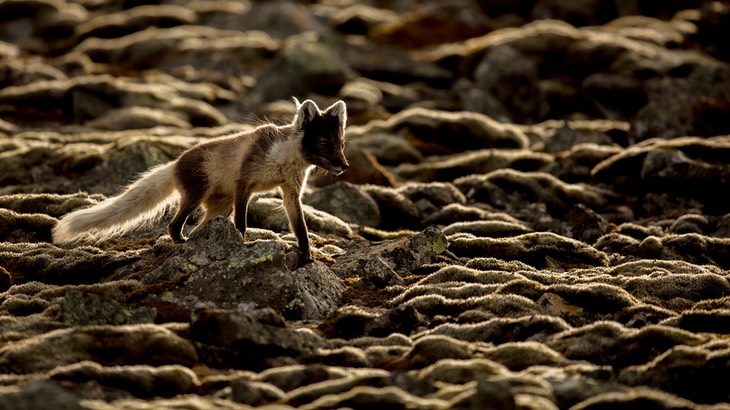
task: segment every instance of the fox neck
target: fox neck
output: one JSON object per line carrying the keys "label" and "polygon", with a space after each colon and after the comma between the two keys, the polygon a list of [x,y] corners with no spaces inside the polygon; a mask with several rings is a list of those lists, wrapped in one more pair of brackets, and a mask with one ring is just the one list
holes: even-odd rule
{"label": "fox neck", "polygon": [[287,125],[280,128],[287,137],[276,141],[270,146],[267,155],[272,162],[284,165],[284,163],[290,171],[303,172],[314,166],[305,159],[302,144],[303,133],[296,133],[294,125]]}

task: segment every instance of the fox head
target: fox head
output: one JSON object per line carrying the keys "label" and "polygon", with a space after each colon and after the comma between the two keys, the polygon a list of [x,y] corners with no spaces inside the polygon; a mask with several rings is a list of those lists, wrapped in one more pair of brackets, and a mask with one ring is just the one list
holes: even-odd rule
{"label": "fox head", "polygon": [[307,100],[301,103],[294,99],[297,109],[297,113],[294,122],[295,130],[301,139],[301,148],[306,161],[331,173],[339,175],[350,167],[344,153],[344,136],[347,117],[346,106],[343,101],[339,101],[322,111],[318,107],[313,101]]}

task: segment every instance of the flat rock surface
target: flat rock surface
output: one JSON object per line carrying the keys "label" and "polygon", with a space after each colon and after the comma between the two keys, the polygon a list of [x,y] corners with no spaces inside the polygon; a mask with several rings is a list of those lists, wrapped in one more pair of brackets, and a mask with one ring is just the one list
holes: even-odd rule
{"label": "flat rock surface", "polygon": [[[552,1],[321,1],[317,2],[0,0],[0,408],[141,409],[353,408],[434,409],[730,409],[730,241],[730,47],[730,6],[720,1],[648,2]],[[140,172],[171,160],[195,143],[272,122],[284,124],[296,113],[291,96],[327,106],[341,98],[348,106],[347,148],[350,169],[337,178],[315,171],[302,195],[314,261],[301,267],[278,192],[261,195],[251,206],[245,239],[225,217],[214,219],[183,244],[174,244],[165,233],[169,212],[157,223],[99,244],[52,245],[50,231],[61,216],[115,195]]]}

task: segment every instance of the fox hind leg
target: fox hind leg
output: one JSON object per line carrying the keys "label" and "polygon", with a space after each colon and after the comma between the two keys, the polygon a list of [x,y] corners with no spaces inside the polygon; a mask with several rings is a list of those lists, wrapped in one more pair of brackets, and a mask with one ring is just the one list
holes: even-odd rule
{"label": "fox hind leg", "polygon": [[241,233],[245,239],[245,234],[247,227],[247,216],[248,206],[252,196],[252,189],[245,184],[239,183],[235,194],[234,205],[234,222],[236,227]]}
{"label": "fox hind leg", "polygon": [[191,233],[191,236],[209,221],[218,216],[228,217],[231,213],[233,209],[233,200],[230,196],[224,195],[218,195],[214,194],[205,199],[202,204],[205,212],[203,217],[197,224]]}
{"label": "fox hind leg", "polygon": [[168,232],[174,243],[181,243],[185,241],[182,235],[182,231],[186,221],[191,213],[195,211],[200,205],[202,201],[202,196],[193,194],[184,191],[181,196],[180,204],[175,215],[172,220],[168,225]]}

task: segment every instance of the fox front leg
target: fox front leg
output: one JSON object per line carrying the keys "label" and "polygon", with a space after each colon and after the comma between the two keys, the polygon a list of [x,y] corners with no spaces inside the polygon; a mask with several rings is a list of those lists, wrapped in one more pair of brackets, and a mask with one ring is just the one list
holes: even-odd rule
{"label": "fox front leg", "polygon": [[283,203],[287,214],[291,229],[298,241],[299,253],[299,265],[302,266],[312,261],[311,253],[307,229],[301,203],[299,190],[295,188],[286,186],[282,186],[283,199]]}

